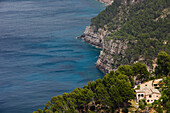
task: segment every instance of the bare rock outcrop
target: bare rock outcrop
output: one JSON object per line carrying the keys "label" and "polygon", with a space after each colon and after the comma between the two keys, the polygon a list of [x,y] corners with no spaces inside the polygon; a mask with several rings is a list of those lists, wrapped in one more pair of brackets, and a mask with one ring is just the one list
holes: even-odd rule
{"label": "bare rock outcrop", "polygon": [[83,35],[78,38],[80,38],[84,40],[86,42],[98,48],[102,48],[102,47],[103,42],[105,35],[106,37],[107,31],[102,30],[104,29],[99,29],[96,33],[95,28],[94,26],[87,26]]}
{"label": "bare rock outcrop", "polygon": [[[107,73],[111,71],[111,70],[115,70],[120,65],[122,65],[120,61],[125,57],[125,51],[128,47],[127,45],[128,41],[127,40],[113,39],[115,38],[107,40],[107,38],[111,31],[110,32],[101,28],[100,28],[96,30],[95,26],[87,26],[85,30],[83,35],[77,38],[82,39],[91,45],[96,47],[98,48],[102,48],[102,50],[96,64],[96,67],[100,69],[102,72]],[[115,1],[113,0],[96,0],[104,3],[112,5],[111,4]],[[142,1],[143,0],[129,0],[130,4],[135,4]],[[122,5],[127,5],[128,0],[124,0],[123,2],[122,0]],[[121,27],[121,25],[119,25],[118,29],[122,28]],[[107,25],[105,25],[105,28],[107,28]],[[118,15],[120,18],[119,14],[118,12]],[[121,13],[121,8],[120,11]]]}
{"label": "bare rock outcrop", "polygon": [[96,66],[98,68],[103,72],[105,73],[109,73],[110,71],[115,70],[118,66],[114,64],[118,64],[118,62],[122,59],[124,54],[125,54],[125,50],[127,49],[127,45],[128,41],[118,40],[111,39],[109,40],[105,40],[103,44],[103,49],[100,53],[100,55],[97,61]]}

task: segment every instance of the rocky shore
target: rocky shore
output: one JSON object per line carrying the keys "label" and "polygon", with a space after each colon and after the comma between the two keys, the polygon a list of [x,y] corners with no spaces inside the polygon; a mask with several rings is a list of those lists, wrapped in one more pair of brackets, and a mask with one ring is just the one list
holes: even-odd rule
{"label": "rocky shore", "polygon": [[78,39],[82,39],[87,43],[91,45],[96,47],[97,48],[102,48],[103,40],[104,40],[104,36],[106,36],[107,32],[107,31],[102,30],[104,29],[99,29],[96,33],[95,31],[95,27],[93,26],[87,26],[84,32],[84,34],[79,37],[78,38]]}
{"label": "rocky shore", "polygon": [[[99,29],[96,33],[95,31],[95,27],[93,26],[87,26],[85,30],[84,34],[79,37],[78,38],[78,39],[82,39],[87,43],[98,48],[100,48],[103,50],[100,53],[99,57],[96,63],[96,67],[101,70],[101,71],[105,73],[109,73],[111,70],[115,70],[118,66],[114,66],[114,62],[115,64],[118,63],[124,56],[126,48],[127,50],[127,45],[128,41],[120,40],[112,40],[114,39],[107,40],[106,38],[110,32],[103,30],[105,29]],[[121,58],[115,59],[115,57],[120,55],[120,54],[122,55]]]}
{"label": "rocky shore", "polygon": [[[105,73],[109,73],[112,69],[113,70],[117,68],[113,66],[114,61],[115,63],[119,61],[115,60],[113,56],[121,53],[124,54],[124,50],[122,50],[127,48],[127,46],[122,41],[116,40],[118,41],[112,40],[108,40],[104,39],[111,33],[109,31],[99,28],[96,32],[95,27],[96,26],[87,26],[83,34],[79,37],[76,38],[81,39],[82,39],[87,43],[91,45],[97,47],[95,48],[100,48],[103,50],[100,53],[99,57],[96,63],[96,67],[100,70]],[[105,6],[111,5],[113,2],[113,0],[96,0],[102,3],[106,3],[107,5]]]}
{"label": "rocky shore", "polygon": [[[128,47],[128,40],[114,39],[109,39],[108,41],[107,37],[109,36],[110,32],[104,29],[100,28],[96,31],[95,26],[87,26],[84,32],[84,34],[79,37],[76,38],[81,39],[82,39],[89,44],[98,48],[101,48],[102,50],[96,64],[96,67],[101,70],[101,71],[105,73],[109,73],[112,70],[116,70],[119,65],[123,65],[124,63],[120,62],[125,59],[125,51]],[[108,5],[113,3],[113,0],[97,0]],[[130,3],[133,4],[138,3],[136,2],[141,2],[140,0],[134,1],[135,0],[130,0]],[[120,13],[117,14],[120,18],[122,14],[121,7],[119,7],[120,9]],[[125,0],[121,2],[123,3],[121,4],[125,5],[127,4],[127,0]],[[119,25],[118,29],[122,28],[121,27],[121,25]],[[133,60],[133,58],[131,59]],[[131,62],[133,63],[135,62]],[[107,29],[107,26],[106,27]]]}

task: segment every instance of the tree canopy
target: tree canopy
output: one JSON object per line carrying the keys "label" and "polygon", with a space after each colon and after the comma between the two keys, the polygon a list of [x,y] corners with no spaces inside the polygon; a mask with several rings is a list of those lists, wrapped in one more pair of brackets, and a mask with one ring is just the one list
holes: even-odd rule
{"label": "tree canopy", "polygon": [[157,64],[155,72],[156,70],[156,74],[166,75],[164,76],[169,75],[170,75],[170,55],[169,55],[165,52],[163,51],[159,53],[157,59]]}
{"label": "tree canopy", "polygon": [[[127,65],[123,65],[119,67],[116,71],[112,71],[104,76],[103,79],[98,79],[95,81],[88,82],[83,88],[77,88],[73,90],[73,91],[69,93],[65,93],[62,95],[55,96],[51,98],[51,101],[48,101],[45,106],[43,110],[39,109],[33,113],[68,113],[89,112],[96,112],[100,111],[109,112],[113,112],[121,108],[124,108],[123,111],[128,111],[127,107],[128,103],[128,100],[134,99],[135,97],[135,93],[133,88],[132,87],[134,84],[134,80],[133,78],[135,77],[143,82],[149,80],[149,73],[147,70],[146,65],[143,64],[138,62],[139,63],[135,63],[131,66]],[[155,109],[159,111],[160,109],[161,111],[161,105],[165,107],[168,111],[169,110],[170,100],[169,102],[170,90],[170,77],[168,76],[164,78],[163,82],[160,86],[162,92],[160,93],[162,94],[161,99],[163,100],[158,103],[155,103]],[[169,56],[168,54],[164,52],[160,52],[158,56],[157,63],[159,71],[155,71],[163,77],[170,71],[168,67],[169,65]],[[140,104],[141,109],[144,109],[146,103],[142,102]]]}
{"label": "tree canopy", "polygon": [[[43,111],[46,113],[61,113],[65,112],[66,113],[71,113],[69,112],[75,113],[79,112],[86,111],[86,112],[90,110],[91,111],[101,110],[102,109],[109,112],[113,112],[114,110],[124,106],[128,101],[129,100],[134,98],[134,91],[131,87],[131,83],[129,83],[128,76],[124,74],[111,72],[109,74],[105,75],[103,79],[98,79],[95,81],[90,82],[82,88],[77,88],[73,91],[69,93],[64,93],[63,95],[59,95],[54,97],[52,97],[51,101],[48,101]],[[38,110],[34,113],[40,113],[40,110]]]}

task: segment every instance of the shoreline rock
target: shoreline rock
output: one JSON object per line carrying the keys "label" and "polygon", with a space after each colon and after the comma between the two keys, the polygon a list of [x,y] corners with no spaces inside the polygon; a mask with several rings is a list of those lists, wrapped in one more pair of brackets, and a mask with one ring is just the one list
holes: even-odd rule
{"label": "shoreline rock", "polygon": [[107,73],[111,71],[112,70],[113,70],[112,66],[113,68],[112,64],[107,63],[109,62],[113,62],[112,61],[108,61],[113,57],[109,54],[106,55],[105,52],[102,52],[107,49],[109,50],[109,48],[106,48],[110,46],[110,42],[108,46],[108,44],[105,44],[108,42],[104,41],[104,39],[109,33],[110,32],[106,31],[105,30],[100,28],[96,33],[95,28],[94,26],[87,26],[84,32],[84,34],[78,37],[77,38],[77,39],[81,39],[85,41],[87,43],[98,48],[103,49],[100,52],[99,58],[98,59],[96,63],[96,67],[104,73]]}
{"label": "shoreline rock", "polygon": [[93,26],[87,26],[84,32],[84,34],[79,37],[76,38],[81,39],[82,39],[87,43],[98,48],[102,48],[102,44],[105,36],[107,32],[102,29],[99,29],[96,33],[95,31],[95,27]]}
{"label": "shoreline rock", "polygon": [[[111,39],[107,41],[106,39],[103,44],[103,48],[101,52],[100,53],[99,57],[96,64],[96,67],[102,71],[102,72],[107,73],[108,73],[113,70],[115,71],[119,65],[114,65],[116,64],[124,57],[125,51],[128,47],[127,45],[128,41],[118,40],[114,39]],[[120,56],[121,54],[121,58]],[[118,58],[115,58],[116,57]]]}
{"label": "shoreline rock", "polygon": [[[125,51],[128,47],[127,45],[128,41],[127,40],[115,39],[106,39],[107,36],[109,36],[110,32],[106,30],[103,29],[105,28],[99,28],[96,32],[95,26],[87,26],[84,32],[84,34],[79,37],[76,38],[81,39],[82,39],[87,43],[91,45],[97,47],[95,48],[100,48],[103,50],[100,53],[99,57],[96,63],[96,67],[100,70],[105,73],[105,74],[110,72],[112,70],[116,70],[119,65],[123,65],[124,63],[120,62],[124,59],[125,55]],[[110,5],[115,1],[113,0],[96,0],[102,3],[106,3],[108,7],[109,3]],[[130,4],[135,4],[142,1],[143,0],[136,0],[138,1],[130,0]],[[127,0],[122,1],[123,6],[124,5],[127,5]],[[134,63],[135,62],[127,61],[126,62]],[[121,27],[121,25],[120,25],[118,29],[122,28]],[[117,14],[119,15],[121,12]]]}

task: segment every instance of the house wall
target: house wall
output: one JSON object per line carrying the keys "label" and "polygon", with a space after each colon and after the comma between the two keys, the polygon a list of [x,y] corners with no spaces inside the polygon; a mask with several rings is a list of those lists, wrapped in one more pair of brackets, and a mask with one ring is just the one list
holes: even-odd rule
{"label": "house wall", "polygon": [[[147,103],[152,103],[156,100],[158,100],[161,96],[161,95],[156,93],[152,93],[150,98],[149,95],[146,95],[146,101]],[[149,99],[149,102],[148,101]]]}
{"label": "house wall", "polygon": [[[143,92],[139,93],[136,93],[136,98],[138,103],[139,101],[140,100],[145,99],[145,93]],[[139,97],[139,95],[140,95],[140,96]],[[143,95],[143,96],[142,97],[142,95]]]}

